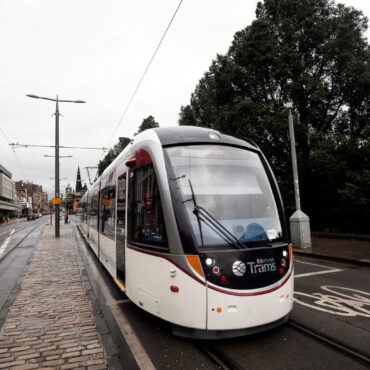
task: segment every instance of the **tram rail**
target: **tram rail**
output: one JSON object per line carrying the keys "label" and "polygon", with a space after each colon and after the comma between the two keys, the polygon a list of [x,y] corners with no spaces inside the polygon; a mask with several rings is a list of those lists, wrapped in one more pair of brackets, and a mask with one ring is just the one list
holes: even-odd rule
{"label": "tram rail", "polygon": [[326,344],[331,347],[342,353],[355,359],[368,365],[370,365],[370,357],[367,355],[350,346],[339,341],[329,337],[310,328],[294,320],[290,319],[287,323],[288,326],[294,329],[299,332],[303,333],[308,336],[314,338],[319,341]]}
{"label": "tram rail", "polygon": [[[14,234],[5,234],[0,236],[0,248],[1,246],[1,242],[5,240],[10,236],[14,236],[18,233],[25,230],[26,229],[33,226],[33,224],[29,224],[23,228],[19,228],[15,229],[16,230],[12,233]],[[17,224],[12,224],[15,225]]]}
{"label": "tram rail", "polygon": [[[18,248],[21,243],[38,227],[41,225],[39,224],[35,225],[37,226],[31,227],[31,230],[25,234],[25,236],[20,239],[13,247],[2,254],[0,258],[0,263],[12,252],[17,248]],[[8,235],[6,238],[0,239],[0,241],[2,240],[6,240],[9,236],[13,236],[17,233],[21,231],[22,231],[26,230],[24,228],[19,230],[18,230],[14,233],[12,235]],[[1,244],[0,246],[1,248]]]}
{"label": "tram rail", "polygon": [[[316,331],[291,319],[286,324],[292,329],[309,337],[313,340],[318,341],[323,344],[342,353],[343,354],[369,366],[370,364],[370,357],[366,354],[348,345]],[[195,344],[194,345],[214,363],[218,366],[219,369],[226,370],[246,370],[246,368],[238,363],[238,362],[221,349],[220,346],[213,344],[205,344],[200,346]]]}
{"label": "tram rail", "polygon": [[207,344],[199,347],[198,348],[213,362],[221,369],[224,370],[245,370],[245,367],[242,366],[235,361],[217,346],[212,344]]}

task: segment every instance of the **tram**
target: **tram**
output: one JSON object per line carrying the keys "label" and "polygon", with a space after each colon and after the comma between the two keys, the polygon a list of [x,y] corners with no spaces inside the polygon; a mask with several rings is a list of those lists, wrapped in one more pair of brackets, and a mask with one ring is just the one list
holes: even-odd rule
{"label": "tram", "polygon": [[285,323],[293,304],[293,271],[292,248],[289,242],[281,197],[273,173],[262,152],[257,146],[211,129],[186,126],[150,129],[138,134],[84,195],[79,204],[80,230],[99,260],[129,299],[142,309],[171,323],[175,335],[186,337],[208,339],[229,338],[263,331]]}

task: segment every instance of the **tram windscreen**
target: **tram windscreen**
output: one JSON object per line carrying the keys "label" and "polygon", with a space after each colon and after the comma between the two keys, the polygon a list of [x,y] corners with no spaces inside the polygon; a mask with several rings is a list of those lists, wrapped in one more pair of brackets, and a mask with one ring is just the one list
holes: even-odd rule
{"label": "tram windscreen", "polygon": [[[260,242],[270,242],[282,238],[282,229],[274,196],[267,176],[259,155],[251,151],[234,147],[218,145],[193,145],[166,148],[175,176],[171,181],[176,181],[182,198],[182,203],[185,208],[194,234],[199,247],[215,247],[233,243],[228,242],[225,233],[231,233],[233,239],[239,241],[246,246]],[[210,222],[204,217],[194,212],[196,205],[205,210],[216,222]]]}

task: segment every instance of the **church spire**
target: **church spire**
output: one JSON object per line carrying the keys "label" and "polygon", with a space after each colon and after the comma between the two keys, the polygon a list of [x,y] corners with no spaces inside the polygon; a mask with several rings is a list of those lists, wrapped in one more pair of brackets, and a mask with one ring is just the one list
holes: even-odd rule
{"label": "church spire", "polygon": [[76,186],[75,189],[76,193],[81,192],[82,188],[82,184],[81,179],[80,170],[79,166],[78,166],[76,182]]}

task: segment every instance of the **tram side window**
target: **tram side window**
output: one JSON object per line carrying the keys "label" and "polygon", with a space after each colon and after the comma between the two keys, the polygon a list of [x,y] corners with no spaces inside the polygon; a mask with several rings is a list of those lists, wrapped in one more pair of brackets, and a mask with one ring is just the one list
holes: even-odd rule
{"label": "tram side window", "polygon": [[128,225],[128,242],[142,246],[152,247],[167,251],[168,247],[167,237],[163,213],[160,196],[155,173],[153,165],[149,165],[138,169],[130,173],[128,202],[129,206]]}
{"label": "tram side window", "polygon": [[100,232],[104,235],[110,238],[114,239],[115,235],[115,187],[110,187],[102,190],[100,200],[101,198],[100,211]]}
{"label": "tram side window", "polygon": [[89,208],[90,206],[89,200],[88,198],[84,204],[83,213],[83,219],[84,223],[88,223]]}
{"label": "tram side window", "polygon": [[96,192],[92,197],[90,207],[90,221],[89,226],[95,228],[97,231],[98,221],[98,192]]}
{"label": "tram side window", "polygon": [[118,179],[117,198],[117,235],[124,236],[125,228],[125,223],[126,203],[126,174],[125,174]]}
{"label": "tram side window", "polygon": [[82,224],[84,221],[84,215],[85,203],[80,202],[78,207],[77,210],[76,216],[77,216]]}
{"label": "tram side window", "polygon": [[87,223],[87,211],[88,203],[86,202],[84,202],[82,212],[82,222]]}

